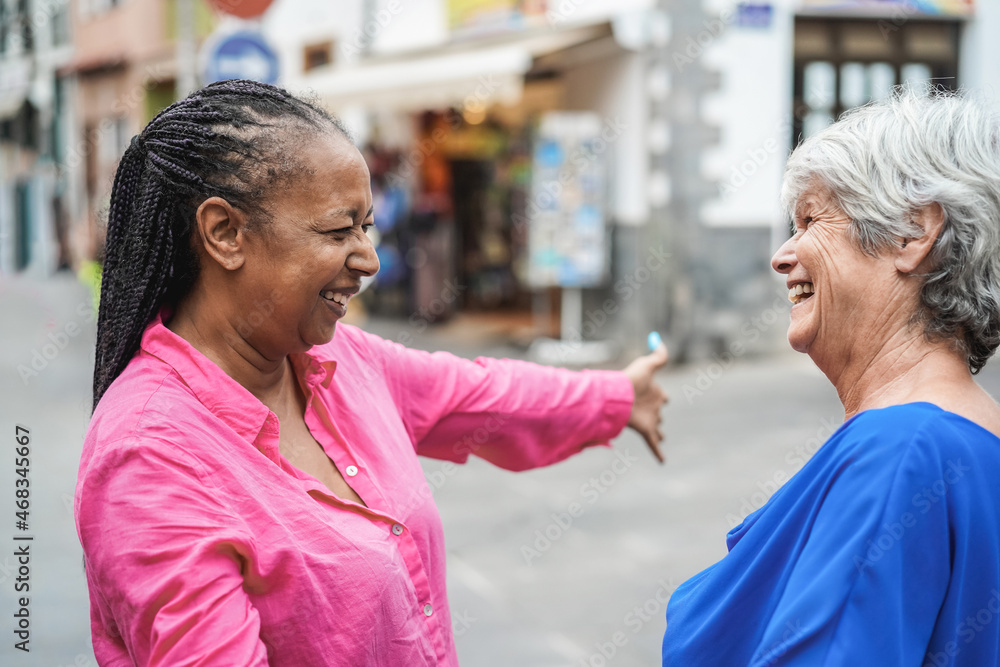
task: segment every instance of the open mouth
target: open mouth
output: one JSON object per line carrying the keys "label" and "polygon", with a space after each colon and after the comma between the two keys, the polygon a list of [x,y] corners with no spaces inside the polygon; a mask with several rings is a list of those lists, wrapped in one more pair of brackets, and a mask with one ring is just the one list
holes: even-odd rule
{"label": "open mouth", "polygon": [[793,304],[797,304],[813,296],[814,292],[814,287],[812,283],[799,283],[790,289],[788,297]]}
{"label": "open mouth", "polygon": [[343,292],[339,292],[331,290],[328,290],[320,293],[321,297],[328,301],[333,302],[345,308],[346,308],[351,296],[351,295]]}

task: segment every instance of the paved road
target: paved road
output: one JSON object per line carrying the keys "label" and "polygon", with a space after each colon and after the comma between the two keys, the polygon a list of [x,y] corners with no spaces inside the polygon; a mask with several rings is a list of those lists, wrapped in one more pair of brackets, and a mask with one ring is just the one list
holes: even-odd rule
{"label": "paved road", "polygon": [[[445,524],[448,552],[449,586],[460,658],[464,667],[616,665],[631,666],[658,665],[665,599],[676,585],[725,554],[724,535],[734,522],[764,501],[836,427],[842,416],[835,392],[806,358],[789,353],[766,358],[719,360],[668,371],[660,379],[673,398],[666,414],[669,464],[659,467],[635,434],[624,433],[610,449],[591,450],[555,467],[519,474],[506,473],[478,460],[458,469],[431,460],[424,464]],[[0,524],[0,664],[15,667],[87,667],[95,664],[89,638],[87,594],[70,506],[82,439],[86,427],[94,335],[87,292],[67,276],[44,282],[5,281],[0,286],[0,454]],[[30,654],[14,650],[15,542],[13,443],[15,423],[31,428],[31,508],[30,523],[31,547]],[[1000,396],[1000,367],[991,364],[980,377],[984,385]],[[33,358],[38,373],[21,378],[17,366],[31,368]],[[396,324],[374,322],[371,328],[391,332]]]}

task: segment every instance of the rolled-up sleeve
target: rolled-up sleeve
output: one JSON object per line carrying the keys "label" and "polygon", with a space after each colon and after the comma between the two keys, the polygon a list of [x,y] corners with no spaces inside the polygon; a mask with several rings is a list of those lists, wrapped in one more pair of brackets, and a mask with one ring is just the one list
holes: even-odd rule
{"label": "rolled-up sleeve", "polygon": [[368,343],[379,357],[392,396],[420,455],[464,463],[472,453],[508,470],[520,470],[553,464],[591,445],[606,445],[623,430],[630,416],[634,397],[632,383],[624,373],[616,371],[577,371],[548,367],[519,360],[480,358],[470,361],[445,352],[427,353],[367,335]]}
{"label": "rolled-up sleeve", "polygon": [[79,482],[76,503],[78,529],[87,557],[86,566],[91,597],[91,611],[95,656],[101,665],[267,665],[266,649],[260,638],[260,621],[244,590],[241,564],[250,544],[200,465],[179,449],[157,442],[139,440],[114,443],[93,459]]}

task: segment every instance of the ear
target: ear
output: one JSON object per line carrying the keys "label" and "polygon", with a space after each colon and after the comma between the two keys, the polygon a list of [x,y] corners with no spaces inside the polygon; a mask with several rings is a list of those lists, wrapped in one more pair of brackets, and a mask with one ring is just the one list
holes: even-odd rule
{"label": "ear", "polygon": [[913,273],[928,259],[933,245],[940,233],[944,223],[944,211],[938,203],[932,203],[917,210],[912,221],[922,229],[922,235],[917,238],[904,238],[896,251],[895,266],[898,271],[908,274]]}
{"label": "ear", "polygon": [[226,270],[235,270],[241,267],[245,260],[243,244],[244,238],[243,229],[246,223],[245,217],[227,201],[220,197],[210,197],[201,203],[196,212],[196,224],[198,235],[198,241],[208,256]]}

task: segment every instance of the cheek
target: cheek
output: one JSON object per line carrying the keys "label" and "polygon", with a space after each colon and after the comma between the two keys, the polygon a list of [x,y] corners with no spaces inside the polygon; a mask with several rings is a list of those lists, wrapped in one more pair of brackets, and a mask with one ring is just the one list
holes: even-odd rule
{"label": "cheek", "polygon": [[821,266],[822,262],[828,255],[828,242],[824,237],[822,230],[816,229],[802,238],[797,249],[797,255],[799,260],[808,268],[813,265]]}

